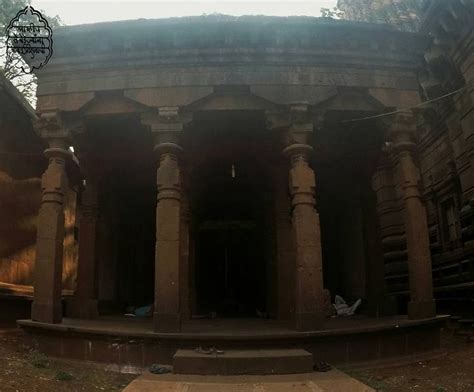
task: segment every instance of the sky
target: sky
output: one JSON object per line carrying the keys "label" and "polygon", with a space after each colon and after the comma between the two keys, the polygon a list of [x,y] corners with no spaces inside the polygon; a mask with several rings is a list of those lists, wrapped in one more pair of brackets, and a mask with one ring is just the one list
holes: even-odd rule
{"label": "sky", "polygon": [[243,15],[262,15],[283,16],[296,15],[319,16],[321,7],[330,8],[336,6],[337,0],[323,0],[301,1],[242,0],[238,1],[222,0],[217,1],[183,0],[168,1],[158,0],[121,1],[111,0],[96,1],[92,0],[33,0],[31,5],[37,9],[44,10],[46,14],[52,16],[59,15],[66,25],[74,25],[119,20],[135,19],[144,18],[148,19],[163,18],[175,16],[186,16],[218,13],[238,16]]}

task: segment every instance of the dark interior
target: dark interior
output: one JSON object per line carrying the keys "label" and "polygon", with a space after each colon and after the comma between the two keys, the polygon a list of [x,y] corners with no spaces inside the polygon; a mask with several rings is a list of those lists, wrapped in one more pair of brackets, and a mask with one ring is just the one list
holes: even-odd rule
{"label": "dark interior", "polygon": [[265,264],[263,226],[263,214],[264,208],[262,196],[252,178],[249,165],[246,168],[245,162],[213,161],[202,169],[200,176],[203,186],[196,190],[193,206],[197,234],[196,251],[196,277],[197,307],[198,313],[216,312],[219,317],[256,316],[256,310],[265,311]]}
{"label": "dark interior", "polygon": [[151,136],[150,132],[140,126],[136,118],[125,116],[104,121],[96,121],[91,124],[89,137],[88,152],[93,156],[98,157],[96,170],[104,170],[100,186],[99,201],[99,219],[100,223],[98,256],[101,279],[100,296],[105,306],[104,312],[111,308],[123,313],[126,306],[142,306],[152,304],[154,300],[154,280],[156,201],[156,158],[153,153]]}
{"label": "dark interior", "polygon": [[122,172],[120,177],[129,179],[127,187],[116,189],[117,197],[118,239],[117,243],[118,249],[117,259],[119,276],[118,296],[122,302],[128,305],[141,306],[152,304],[154,300],[154,271],[155,249],[155,220],[156,198],[156,187],[153,183],[153,171],[149,172],[149,176],[140,175],[133,170],[127,173]]}
{"label": "dark interior", "polygon": [[375,208],[371,178],[376,165],[383,138],[382,132],[376,133],[377,127],[369,122],[334,125],[345,118],[358,118],[369,114],[361,112],[352,112],[338,113],[328,113],[327,125],[314,134],[314,145],[318,146],[313,156],[312,166],[315,170],[317,207],[320,217],[323,260],[323,268],[325,287],[329,289],[333,298],[337,293],[349,301],[367,297],[368,267],[369,259],[374,256],[369,244],[370,228],[374,223],[371,219],[371,208]]}
{"label": "dark interior", "polygon": [[259,311],[265,313],[269,297],[267,283],[268,271],[274,258],[269,250],[271,241],[268,212],[271,207],[271,193],[268,174],[265,170],[268,158],[272,152],[274,136],[265,132],[263,111],[211,111],[194,113],[193,126],[184,139],[184,147],[189,158],[191,170],[189,192],[191,199],[192,222],[195,240],[195,261],[196,313],[201,314],[216,312],[217,317],[255,317]]}

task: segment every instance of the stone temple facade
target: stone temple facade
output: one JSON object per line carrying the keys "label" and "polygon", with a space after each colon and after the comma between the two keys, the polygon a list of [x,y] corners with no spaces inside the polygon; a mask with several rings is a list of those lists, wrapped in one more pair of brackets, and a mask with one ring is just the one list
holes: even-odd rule
{"label": "stone temple facade", "polygon": [[[42,197],[37,219],[34,288],[31,319],[19,323],[36,337],[40,348],[53,355],[142,366],[154,361],[171,364],[176,348],[190,348],[209,338],[230,349],[240,347],[298,346],[311,352],[315,359],[344,363],[410,355],[438,348],[440,322],[434,297],[447,290],[468,292],[474,276],[472,253],[473,132],[472,3],[464,1],[433,2],[425,8],[420,32],[401,31],[388,25],[319,18],[232,17],[218,16],[129,21],[67,27],[56,30],[54,58],[39,73],[36,131],[46,144],[46,167],[42,176]],[[77,247],[77,272],[73,295],[63,299],[66,199],[72,188],[76,192],[77,212],[74,236]],[[362,297],[361,316],[344,322],[328,318],[335,293],[351,301]],[[119,317],[127,305],[153,304],[151,317],[140,324]],[[230,332],[225,327],[225,320],[233,320]],[[211,326],[203,317],[218,318]]]}

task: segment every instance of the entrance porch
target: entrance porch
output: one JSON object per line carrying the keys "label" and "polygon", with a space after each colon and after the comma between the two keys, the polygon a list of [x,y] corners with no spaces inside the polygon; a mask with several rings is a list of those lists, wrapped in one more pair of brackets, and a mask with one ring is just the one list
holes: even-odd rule
{"label": "entrance porch", "polygon": [[[54,355],[88,358],[92,345],[105,352],[117,347],[118,360],[145,365],[150,361],[170,364],[177,348],[191,349],[207,342],[231,350],[241,348],[299,347],[312,353],[314,358],[340,363],[404,356],[439,348],[439,327],[444,319],[435,317],[426,218],[417,181],[418,171],[412,154],[414,117],[406,112],[397,116],[387,131],[374,121],[347,127],[340,121],[371,114],[375,111],[328,110],[323,119],[304,102],[279,108],[245,93],[231,89],[189,108],[166,107],[153,111],[134,108],[130,113],[73,116],[75,126],[71,132],[84,177],[79,214],[79,253],[76,295],[66,304],[66,318],[62,318],[60,287],[62,228],[61,213],[64,191],[67,136],[51,136],[50,165],[44,176],[43,204],[38,227],[36,281],[31,320],[19,323],[34,335],[42,350],[62,350]],[[387,314],[383,263],[377,213],[383,206],[384,189],[371,184],[383,149],[390,145],[396,164],[406,231],[411,300],[407,317],[383,318]],[[349,300],[363,298],[362,316],[345,320],[330,318],[333,295],[341,294]],[[127,306],[152,304],[151,321],[103,317],[124,313]],[[205,315],[215,317],[214,321],[192,319]],[[418,345],[421,337],[430,335],[426,345]],[[116,346],[108,341],[110,335],[116,336]],[[232,104],[221,105],[229,97]]]}

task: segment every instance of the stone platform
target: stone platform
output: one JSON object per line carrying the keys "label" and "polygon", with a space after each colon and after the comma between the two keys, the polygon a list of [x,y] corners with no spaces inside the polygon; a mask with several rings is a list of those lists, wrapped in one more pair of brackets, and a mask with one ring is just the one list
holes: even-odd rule
{"label": "stone platform", "polygon": [[126,387],[123,392],[376,392],[373,389],[337,369],[324,373],[313,373],[294,375],[256,376],[201,376],[161,375],[143,374]]}
{"label": "stone platform", "polygon": [[192,350],[200,346],[213,346],[225,350],[275,350],[298,349],[305,350],[312,354],[314,362],[325,361],[340,367],[346,367],[372,365],[376,363],[406,362],[439,353],[440,341],[440,328],[450,316],[441,316],[420,320],[409,320],[404,316],[372,318],[357,315],[352,317],[328,319],[323,330],[304,332],[293,331],[283,324],[274,320],[244,319],[193,320],[183,325],[181,333],[157,333],[152,330],[152,323],[150,319],[129,318],[118,316],[101,317],[95,320],[64,319],[61,324],[40,323],[29,320],[21,320],[17,323],[29,334],[33,343],[39,351],[54,357],[91,361],[106,364],[109,369],[125,372],[139,372],[154,363],[172,365],[175,353],[181,349]]}

